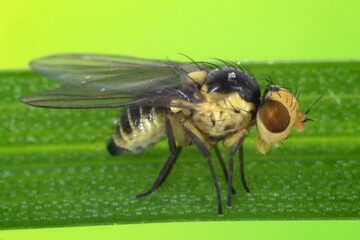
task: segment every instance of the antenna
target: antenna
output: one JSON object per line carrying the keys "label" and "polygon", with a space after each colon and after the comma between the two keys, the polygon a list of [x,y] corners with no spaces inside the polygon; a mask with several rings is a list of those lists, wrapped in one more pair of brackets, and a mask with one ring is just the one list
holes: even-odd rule
{"label": "antenna", "polygon": [[323,95],[319,97],[309,108],[305,113],[306,116],[315,106],[318,102],[322,99]]}

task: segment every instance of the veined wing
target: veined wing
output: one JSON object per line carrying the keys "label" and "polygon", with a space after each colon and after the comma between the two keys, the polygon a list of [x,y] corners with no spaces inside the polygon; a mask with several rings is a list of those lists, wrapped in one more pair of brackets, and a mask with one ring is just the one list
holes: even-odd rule
{"label": "veined wing", "polygon": [[21,97],[20,101],[27,104],[40,107],[57,108],[103,108],[122,107],[132,105],[146,105],[163,107],[173,106],[184,107],[184,101],[188,102],[186,106],[191,105],[192,100],[198,100],[197,89],[193,86],[183,83],[183,76],[187,73],[183,67],[194,68],[194,65],[183,65],[179,63],[151,60],[120,56],[102,55],[89,55],[70,54],[66,55],[56,55],[32,61],[30,65],[34,70],[50,79],[56,80],[68,84],[63,87],[26,97]]}
{"label": "veined wing", "polygon": [[[197,88],[192,91],[188,91],[191,89],[176,89],[172,88],[168,89],[161,89],[154,91],[137,92],[133,91],[106,90],[93,88],[89,88],[81,86],[66,86],[51,90],[41,93],[26,97],[21,97],[20,101],[26,104],[39,107],[52,108],[74,108],[78,109],[101,108],[118,108],[137,105],[159,107],[181,107],[192,108],[195,106],[193,102],[198,101],[197,96]],[[192,96],[186,94],[186,91],[192,92]]]}
{"label": "veined wing", "polygon": [[82,86],[89,88],[95,88],[109,90],[132,91],[143,91],[151,89],[166,88],[176,87],[182,84],[180,78],[183,73],[178,66],[179,63],[164,61],[144,59],[122,56],[87,54],[66,54],[62,55],[55,55],[35,60],[30,63],[31,68],[42,75],[46,76],[47,78],[59,81],[69,85]]}

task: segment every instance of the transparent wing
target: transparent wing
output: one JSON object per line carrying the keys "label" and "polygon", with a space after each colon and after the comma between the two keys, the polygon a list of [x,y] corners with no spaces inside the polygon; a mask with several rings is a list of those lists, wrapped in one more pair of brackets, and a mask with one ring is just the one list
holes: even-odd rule
{"label": "transparent wing", "polygon": [[27,104],[40,107],[59,108],[103,108],[120,107],[132,105],[169,106],[184,106],[184,101],[189,103],[185,104],[188,108],[193,100],[195,102],[199,100],[198,91],[196,87],[183,82],[183,75],[187,73],[186,69],[194,69],[194,64],[184,64],[154,60],[148,60],[122,56],[68,54],[66,55],[56,55],[32,61],[30,64],[35,71],[51,79],[67,84],[63,87],[26,97],[21,97],[20,101]]}
{"label": "transparent wing", "polygon": [[[165,107],[180,107],[193,108],[196,101],[198,101],[197,90],[183,89],[184,90],[176,89],[164,89],[147,92],[126,92],[115,90],[101,90],[94,88],[89,88],[81,86],[66,86],[55,89],[27,97],[22,97],[18,100],[26,104],[39,107],[56,108],[82,108],[86,109],[91,108],[117,108],[134,105]],[[192,93],[192,96],[185,94],[186,90]],[[192,97],[191,101],[188,100]]]}
{"label": "transparent wing", "polygon": [[179,86],[181,83],[179,77],[182,74],[179,71],[178,63],[167,61],[151,60],[122,56],[87,54],[66,54],[51,56],[35,60],[30,63],[32,69],[50,79],[59,81],[71,85],[110,90],[140,91],[149,89],[160,88],[169,88]]}

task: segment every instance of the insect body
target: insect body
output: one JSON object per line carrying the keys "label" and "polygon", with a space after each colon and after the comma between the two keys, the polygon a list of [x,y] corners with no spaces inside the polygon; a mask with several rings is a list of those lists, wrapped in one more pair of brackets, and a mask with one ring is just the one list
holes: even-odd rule
{"label": "insect body", "polygon": [[165,117],[166,113],[165,109],[151,107],[149,106],[135,106],[131,107],[128,107],[122,114],[117,124],[115,132],[108,143],[108,150],[111,155],[119,155],[127,151],[135,152],[139,152],[158,142],[159,140],[165,136]]}
{"label": "insect body", "polygon": [[[46,77],[68,84],[60,88],[28,97],[21,97],[20,101],[33,106],[55,108],[124,108],[116,126],[115,132],[108,143],[108,152],[113,155],[119,155],[125,152],[140,152],[166,136],[170,153],[153,186],[146,192],[136,197],[141,198],[153,192],[163,183],[170,172],[182,148],[191,144],[196,146],[207,161],[215,187],[218,204],[218,214],[223,215],[221,196],[217,178],[214,170],[210,149],[214,147],[220,162],[228,187],[227,204],[231,207],[234,192],[232,184],[234,155],[239,151],[241,181],[246,191],[249,191],[244,174],[244,169],[242,144],[252,127],[256,124],[259,132],[256,144],[259,151],[264,154],[269,150],[271,144],[279,142],[288,137],[292,125],[299,131],[303,129],[303,123],[307,120],[306,113],[299,112],[296,98],[287,89],[270,84],[261,99],[260,89],[253,76],[245,72],[235,63],[225,62],[227,66],[221,67],[209,63],[191,62],[186,64],[166,61],[148,60],[126,57],[102,55],[57,55],[33,61],[30,67]],[[224,146],[230,148],[228,169],[226,168],[217,148],[217,142],[222,142]]]}

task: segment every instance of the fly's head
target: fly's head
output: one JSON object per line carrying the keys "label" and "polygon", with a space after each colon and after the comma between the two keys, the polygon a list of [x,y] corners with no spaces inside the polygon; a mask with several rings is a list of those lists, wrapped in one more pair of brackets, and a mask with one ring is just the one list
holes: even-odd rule
{"label": "fly's head", "polygon": [[[291,92],[284,88],[274,85],[269,85],[265,91],[257,110],[256,117],[256,123],[259,134],[256,140],[256,144],[257,148],[263,155],[270,150],[270,144],[276,144],[289,137],[292,126],[299,132],[304,130],[304,123],[309,120],[307,114],[312,107],[307,112],[300,112],[298,102],[296,98]],[[316,101],[313,106],[318,102]]]}

